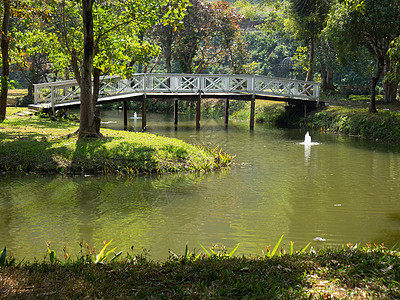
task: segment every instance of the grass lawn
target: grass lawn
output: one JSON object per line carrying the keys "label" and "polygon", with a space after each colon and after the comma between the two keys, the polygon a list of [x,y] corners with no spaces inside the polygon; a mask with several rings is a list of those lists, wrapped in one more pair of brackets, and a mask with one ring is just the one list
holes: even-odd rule
{"label": "grass lawn", "polygon": [[161,263],[151,262],[141,255],[125,254],[124,259],[121,254],[113,261],[115,254],[109,254],[109,261],[95,262],[95,253],[81,254],[73,263],[67,255],[59,260],[50,254],[48,260],[40,262],[23,262],[19,264],[11,258],[0,260],[0,297],[16,299],[181,299],[400,299],[400,265],[399,252],[387,249],[382,246],[374,246],[358,247],[349,245],[339,249],[324,249],[317,252],[313,251],[282,254],[279,250],[271,257],[231,257],[225,252],[214,249],[215,255],[208,249],[208,254],[192,255],[188,254],[180,256],[172,255],[168,261]]}
{"label": "grass lawn", "polygon": [[24,114],[25,109],[8,107],[6,120],[0,124],[0,173],[13,173],[17,172],[32,173],[93,174],[107,174],[128,175],[184,171],[208,171],[230,165],[232,161],[232,157],[217,148],[213,149],[191,145],[177,139],[163,137],[152,134],[110,130],[102,129],[103,138],[78,140],[76,132],[79,123],[67,120],[52,121],[47,118],[42,118],[33,114],[29,115]]}

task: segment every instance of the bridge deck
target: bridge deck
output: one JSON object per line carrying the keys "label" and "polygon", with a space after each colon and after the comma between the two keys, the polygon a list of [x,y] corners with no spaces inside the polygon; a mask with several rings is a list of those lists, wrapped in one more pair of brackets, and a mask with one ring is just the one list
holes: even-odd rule
{"label": "bridge deck", "polygon": [[[132,78],[126,79],[116,76],[106,76],[101,79],[101,87],[99,93],[98,104],[110,102],[142,101],[144,111],[146,98],[169,99],[180,99],[198,102],[198,118],[200,118],[199,112],[202,98],[222,98],[236,100],[251,101],[250,128],[254,122],[254,99],[281,101],[297,104],[302,104],[315,107],[319,105],[319,83],[253,75],[176,74],[135,74]],[[76,107],[80,106],[80,87],[75,80],[35,84],[35,103],[31,108],[50,107],[54,109]],[[199,119],[196,124],[199,128]],[[145,128],[145,118],[141,118],[144,122]]]}

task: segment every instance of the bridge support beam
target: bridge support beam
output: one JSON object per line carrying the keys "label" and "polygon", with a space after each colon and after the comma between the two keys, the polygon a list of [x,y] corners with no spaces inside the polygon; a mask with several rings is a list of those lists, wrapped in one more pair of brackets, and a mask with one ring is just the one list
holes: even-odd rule
{"label": "bridge support beam", "polygon": [[174,100],[174,124],[177,125],[178,123],[178,100],[176,97]]}
{"label": "bridge support beam", "polygon": [[250,130],[253,130],[254,128],[255,111],[255,95],[253,95],[251,100],[250,113]]}
{"label": "bridge support beam", "polygon": [[201,95],[199,95],[196,103],[196,129],[200,129],[200,125],[201,109]]}
{"label": "bridge support beam", "polygon": [[123,102],[123,118],[124,130],[127,130],[128,117],[127,116],[127,102],[125,99]]}
{"label": "bridge support beam", "polygon": [[228,114],[229,106],[229,98],[226,98],[225,101],[225,120],[224,122],[226,127],[228,125],[229,117],[229,112]]}
{"label": "bridge support beam", "polygon": [[142,101],[142,131],[145,131],[146,129],[146,114],[147,106],[146,108],[147,100],[146,95],[144,95]]}

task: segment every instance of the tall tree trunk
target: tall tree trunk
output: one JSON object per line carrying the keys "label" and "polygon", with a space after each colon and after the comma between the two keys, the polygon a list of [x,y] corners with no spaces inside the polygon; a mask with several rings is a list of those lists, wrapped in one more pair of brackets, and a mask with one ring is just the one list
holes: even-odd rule
{"label": "tall tree trunk", "polygon": [[375,113],[377,112],[376,107],[376,86],[382,74],[384,66],[384,61],[383,57],[377,57],[377,71],[375,75],[372,79],[371,82],[371,95],[369,108],[369,112]]}
{"label": "tall tree trunk", "polygon": [[84,52],[81,70],[81,76],[80,85],[81,89],[80,104],[80,117],[79,138],[88,137],[99,136],[99,128],[97,128],[95,120],[95,112],[93,103],[92,82],[92,71],[93,67],[94,45],[93,20],[92,8],[94,0],[82,0],[83,32],[84,30]]}
{"label": "tall tree trunk", "polygon": [[325,65],[324,64],[321,68],[321,89],[325,92],[332,91],[335,89],[333,80],[334,72],[333,70]]}
{"label": "tall tree trunk", "polygon": [[8,31],[10,15],[10,0],[3,0],[3,6],[4,10],[3,15],[2,31],[1,38],[2,65],[1,87],[0,102],[0,121],[4,120],[6,116],[6,112],[8,91],[9,66],[9,53],[8,55],[9,46]]}
{"label": "tall tree trunk", "polygon": [[172,68],[171,64],[172,58],[172,48],[173,34],[173,30],[172,26],[168,26],[167,29],[168,27],[166,42],[165,47],[165,51],[166,69],[167,73],[172,73]]}
{"label": "tall tree trunk", "polygon": [[[385,79],[383,82],[383,101],[387,103],[392,102],[396,100],[398,85],[398,83],[389,79]],[[392,71],[392,62],[388,56],[386,54],[385,59],[384,74],[386,75],[387,73]]]}
{"label": "tall tree trunk", "polygon": [[314,38],[311,38],[310,43],[310,52],[308,68],[306,79],[306,81],[312,81],[313,77],[314,62],[315,50],[315,43]]}

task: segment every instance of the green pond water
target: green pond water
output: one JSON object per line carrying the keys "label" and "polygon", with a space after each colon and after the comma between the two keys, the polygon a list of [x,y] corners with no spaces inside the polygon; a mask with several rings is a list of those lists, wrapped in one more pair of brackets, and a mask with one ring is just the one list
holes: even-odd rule
{"label": "green pond water", "polygon": [[[47,253],[45,241],[49,241],[60,257],[64,246],[73,257],[79,253],[81,239],[92,247],[101,248],[104,242],[113,239],[112,245],[120,250],[142,253],[143,249],[155,260],[166,260],[169,249],[178,254],[183,254],[187,242],[190,249],[200,249],[199,243],[205,246],[213,244],[225,245],[229,249],[240,243],[237,254],[259,254],[267,245],[274,245],[284,233],[283,247],[289,249],[289,242],[294,241],[296,250],[310,243],[314,248],[339,246],[348,243],[383,242],[390,247],[400,239],[400,152],[395,148],[360,139],[316,132],[312,132],[312,141],[320,144],[307,147],[302,144],[306,131],[277,129],[258,124],[252,133],[248,128],[248,123],[231,122],[226,130],[222,120],[201,120],[201,131],[195,131],[195,120],[181,116],[178,127],[174,127],[171,115],[148,114],[148,132],[181,139],[190,143],[218,145],[235,156],[236,166],[231,169],[207,174],[173,174],[127,178],[81,176],[72,177],[52,176],[0,176],[0,247],[6,246],[10,254],[31,260],[35,257],[41,260]],[[122,111],[102,112],[103,127],[122,129]],[[129,130],[140,130],[141,120],[129,119]]]}

